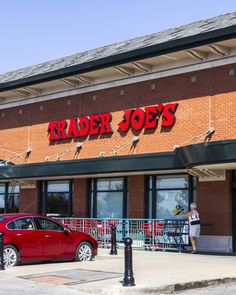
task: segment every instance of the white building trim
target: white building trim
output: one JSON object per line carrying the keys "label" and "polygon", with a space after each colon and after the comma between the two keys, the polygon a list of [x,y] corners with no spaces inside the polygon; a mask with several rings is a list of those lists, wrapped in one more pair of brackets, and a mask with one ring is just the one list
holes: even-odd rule
{"label": "white building trim", "polygon": [[0,104],[0,109],[4,109],[14,107],[35,103],[66,97],[79,94],[97,91],[110,88],[115,87],[125,86],[130,84],[171,76],[197,71],[205,69],[228,65],[236,63],[236,54],[231,56],[225,57],[209,61],[202,61],[200,64],[199,62],[193,65],[186,65],[175,67],[171,69],[158,70],[151,72],[140,74],[136,76],[121,78],[115,80],[104,82],[98,83],[94,85],[88,85],[67,90],[60,91],[49,94],[34,96],[35,97],[26,98],[10,99],[14,101],[7,101],[8,99],[4,102]]}

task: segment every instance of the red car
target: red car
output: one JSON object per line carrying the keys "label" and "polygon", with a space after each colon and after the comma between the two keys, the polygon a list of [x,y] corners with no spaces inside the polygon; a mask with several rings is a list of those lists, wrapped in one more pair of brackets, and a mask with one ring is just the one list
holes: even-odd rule
{"label": "red car", "polygon": [[97,253],[97,249],[98,245],[96,240],[91,236],[82,232],[69,229],[62,224],[50,218],[35,214],[15,214],[0,214],[0,232],[4,232],[4,261],[6,267],[18,265],[19,262],[32,261],[46,261],[60,259],[74,259],[78,261],[91,261]]}

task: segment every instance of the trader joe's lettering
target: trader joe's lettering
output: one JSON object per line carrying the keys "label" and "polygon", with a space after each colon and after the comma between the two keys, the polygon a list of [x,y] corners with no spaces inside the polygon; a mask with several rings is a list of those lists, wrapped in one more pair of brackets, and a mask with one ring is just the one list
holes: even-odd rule
{"label": "trader joe's lettering", "polygon": [[108,133],[113,133],[110,123],[112,119],[112,114],[108,113],[98,115],[92,115],[88,117],[74,118],[69,120],[69,124],[66,120],[62,120],[54,122],[50,122],[48,127],[49,135],[49,140],[55,140],[71,138],[82,137],[90,135],[96,135]]}
{"label": "trader joe's lettering", "polygon": [[167,104],[165,107],[162,103],[157,106],[146,107],[143,111],[142,109],[130,110],[124,111],[124,113],[123,120],[118,124],[121,131],[125,132],[129,130],[129,128],[131,128],[135,130],[141,130],[142,128],[146,129],[150,129],[157,128],[158,120],[161,118],[162,121],[161,126],[169,127],[174,125],[175,121],[175,115],[174,115],[177,108],[177,104],[173,104]]}
{"label": "trader joe's lettering", "polygon": [[[112,115],[109,113],[105,113],[97,115],[99,114],[87,116],[88,117],[73,118],[68,121],[62,120],[50,122],[48,126],[49,138],[50,141],[73,138],[112,133],[113,133],[111,125],[112,119]],[[175,121],[175,113],[178,105],[177,103],[171,104],[171,103],[166,105],[160,104],[156,106],[150,106],[143,109],[133,109],[124,111],[124,114],[122,119],[118,125],[120,131],[127,132],[130,128],[134,130],[139,131],[144,128],[145,129],[150,129],[157,128],[158,122],[161,119],[161,127],[170,127],[174,125]]]}

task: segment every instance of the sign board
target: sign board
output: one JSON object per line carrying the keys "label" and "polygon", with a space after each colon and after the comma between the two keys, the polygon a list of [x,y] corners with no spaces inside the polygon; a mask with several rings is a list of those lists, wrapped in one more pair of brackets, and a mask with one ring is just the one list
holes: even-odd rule
{"label": "sign board", "polygon": [[[68,120],[62,120],[50,122],[48,126],[49,140],[51,141],[68,139],[82,137],[105,134],[113,133],[112,122],[112,113],[103,113],[101,114],[94,114],[89,116],[77,118],[72,118]],[[173,126],[175,122],[175,114],[178,104],[176,103],[170,103],[165,105],[161,104],[154,106],[150,106],[143,108],[141,108],[126,110],[123,112],[123,116],[118,124],[118,131],[123,133],[127,132],[131,129],[138,131],[157,128],[159,122],[160,120],[161,127],[164,128]]]}
{"label": "sign board", "polygon": [[21,189],[35,189],[36,187],[36,181],[32,180],[30,180],[26,181],[28,180],[21,182],[20,185]]}

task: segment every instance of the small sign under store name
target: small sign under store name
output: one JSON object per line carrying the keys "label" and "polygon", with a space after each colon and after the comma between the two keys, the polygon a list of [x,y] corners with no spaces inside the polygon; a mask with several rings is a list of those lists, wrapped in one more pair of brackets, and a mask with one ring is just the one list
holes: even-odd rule
{"label": "small sign under store name", "polygon": [[34,181],[25,181],[20,183],[21,190],[22,189],[35,189],[36,187],[36,181],[32,180]]}

